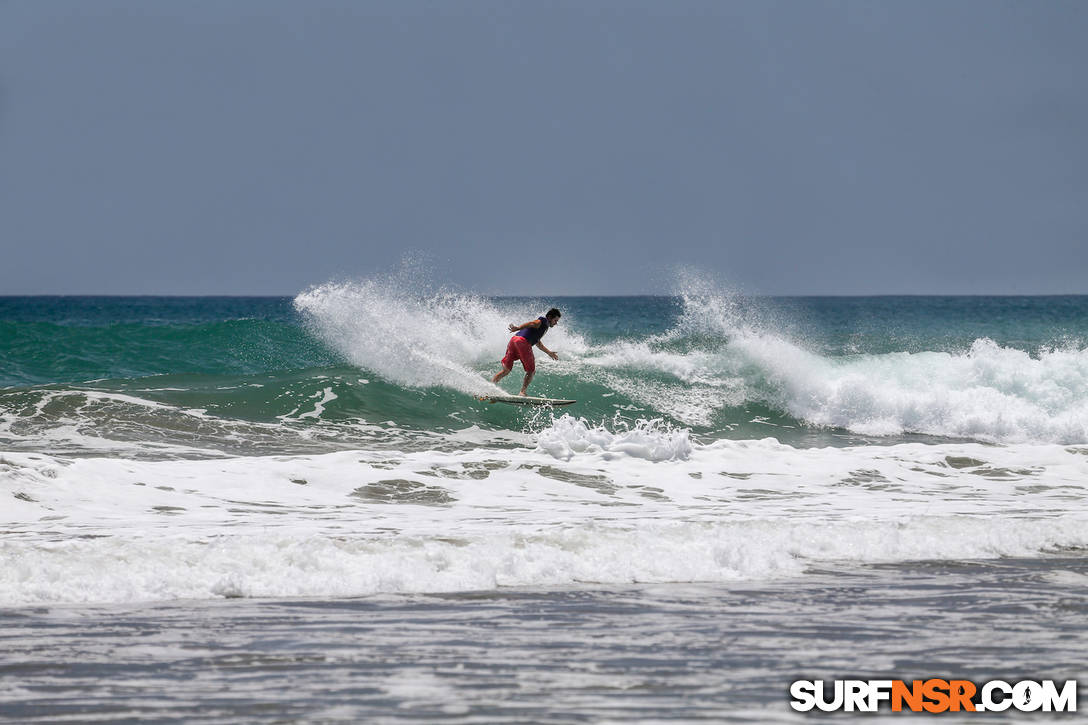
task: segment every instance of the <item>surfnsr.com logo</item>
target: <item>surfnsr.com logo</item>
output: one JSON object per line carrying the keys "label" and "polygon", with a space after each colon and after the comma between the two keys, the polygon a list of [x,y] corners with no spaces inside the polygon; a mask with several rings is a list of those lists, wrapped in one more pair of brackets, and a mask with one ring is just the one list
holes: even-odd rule
{"label": "surfnsr.com logo", "polygon": [[1077,680],[1068,680],[1060,685],[1052,680],[1025,680],[1014,683],[994,679],[979,685],[967,680],[934,679],[923,680],[836,680],[828,684],[823,681],[799,680],[790,685],[791,706],[795,711],[806,712],[816,709],[821,711],[876,712],[886,703],[894,713],[903,711],[935,713],[954,712],[1001,712],[1012,708],[1021,712],[1075,712],[1077,708]]}

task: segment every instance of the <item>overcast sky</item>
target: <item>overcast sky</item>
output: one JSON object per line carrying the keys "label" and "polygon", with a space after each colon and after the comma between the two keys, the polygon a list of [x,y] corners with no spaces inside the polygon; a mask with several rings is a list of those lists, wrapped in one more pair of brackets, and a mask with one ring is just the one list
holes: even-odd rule
{"label": "overcast sky", "polygon": [[406,253],[429,258],[436,280],[488,294],[616,294],[668,292],[673,266],[697,266],[748,291],[769,294],[957,293],[1088,293],[1088,1],[656,2],[456,2],[287,0],[0,0],[0,294],[288,294],[335,277],[366,277],[395,266]]}

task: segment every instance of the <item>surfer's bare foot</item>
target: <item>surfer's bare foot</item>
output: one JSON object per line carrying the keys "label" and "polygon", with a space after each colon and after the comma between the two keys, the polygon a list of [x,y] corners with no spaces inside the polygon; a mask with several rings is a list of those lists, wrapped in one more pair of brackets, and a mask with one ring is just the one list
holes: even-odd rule
{"label": "surfer's bare foot", "polygon": [[523,390],[519,392],[519,396],[526,396],[526,392],[527,391]]}

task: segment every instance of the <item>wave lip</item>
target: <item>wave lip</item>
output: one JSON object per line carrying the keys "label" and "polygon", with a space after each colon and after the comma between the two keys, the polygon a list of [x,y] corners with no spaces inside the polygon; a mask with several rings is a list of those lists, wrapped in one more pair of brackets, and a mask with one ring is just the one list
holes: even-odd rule
{"label": "wave lip", "polygon": [[891,435],[907,432],[1006,443],[1048,442],[1070,444],[1088,442],[1088,349],[1043,351],[1036,357],[1015,349],[1002,347],[987,339],[977,340],[966,353],[923,352],[857,356],[840,359],[822,358],[778,340],[744,339],[734,344],[751,360],[759,364],[773,388],[768,401],[811,425],[843,428],[860,434]]}

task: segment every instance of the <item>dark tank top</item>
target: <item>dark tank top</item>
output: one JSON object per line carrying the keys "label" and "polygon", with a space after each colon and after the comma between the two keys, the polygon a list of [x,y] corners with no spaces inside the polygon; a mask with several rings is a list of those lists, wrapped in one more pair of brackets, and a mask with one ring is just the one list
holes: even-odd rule
{"label": "dark tank top", "polygon": [[528,327],[518,331],[515,335],[526,339],[530,345],[534,345],[538,343],[549,328],[549,324],[546,318],[542,316],[537,319],[542,323],[537,327]]}

